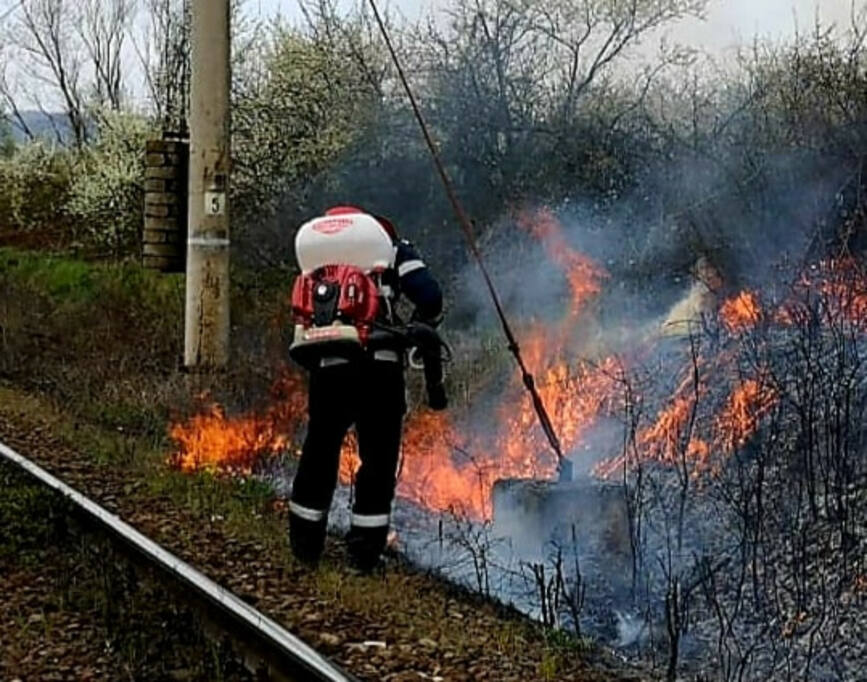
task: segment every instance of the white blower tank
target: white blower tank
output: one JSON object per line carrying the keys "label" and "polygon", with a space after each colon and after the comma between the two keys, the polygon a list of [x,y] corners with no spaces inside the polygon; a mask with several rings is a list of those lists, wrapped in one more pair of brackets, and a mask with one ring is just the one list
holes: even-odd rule
{"label": "white blower tank", "polygon": [[367,272],[392,267],[394,262],[395,250],[391,237],[380,223],[370,215],[360,212],[354,213],[343,212],[314,218],[306,223],[297,232],[295,242],[296,257],[303,273],[307,274],[325,265],[336,264],[343,264],[355,266]]}

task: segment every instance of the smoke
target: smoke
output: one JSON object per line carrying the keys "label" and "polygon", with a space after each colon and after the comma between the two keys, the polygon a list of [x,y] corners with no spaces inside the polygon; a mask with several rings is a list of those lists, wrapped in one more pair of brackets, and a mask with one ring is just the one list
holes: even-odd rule
{"label": "smoke", "polygon": [[[682,334],[664,338],[666,322],[709,315],[728,294],[747,287],[768,291],[789,286],[806,262],[824,257],[858,202],[860,151],[864,147],[862,124],[818,119],[826,107],[812,102],[790,111],[783,96],[801,93],[801,75],[769,68],[771,74],[739,73],[746,85],[730,94],[711,97],[710,112],[691,130],[689,121],[654,120],[650,107],[622,120],[581,121],[579,160],[599,158],[598,175],[622,160],[610,158],[611,148],[623,151],[622,179],[602,192],[597,187],[545,176],[553,152],[543,139],[531,176],[541,178],[536,185],[520,186],[522,201],[508,208],[497,197],[492,169],[452,144],[449,161],[472,214],[478,216],[484,256],[522,344],[531,329],[548,338],[551,362],[563,361],[569,370],[617,355],[643,393],[641,418],[646,425],[670,402],[689,367],[691,346]],[[641,649],[685,606],[671,599],[695,599],[701,577],[697,557],[725,561],[738,553],[722,530],[731,520],[714,500],[678,497],[693,484],[668,464],[649,467],[644,488],[608,485],[587,477],[598,463],[623,451],[631,423],[623,405],[593,421],[567,453],[583,478],[570,486],[526,483],[494,487],[494,523],[475,523],[456,513],[433,513],[401,500],[396,504],[395,521],[403,551],[417,562],[546,620],[538,588],[552,580],[552,571],[563,570],[565,591],[587,590],[582,607],[556,624],[576,626],[618,647]],[[464,411],[458,428],[472,442],[491,443],[511,406],[517,414],[523,403],[488,294],[475,264],[467,261],[465,250],[421,148],[410,141],[405,113],[393,112],[348,151],[337,168],[305,185],[309,210],[348,199],[395,218],[403,234],[412,238],[447,286],[449,308],[444,329],[457,348],[460,366],[450,374],[454,401]],[[600,290],[575,316],[570,313],[573,292],[565,269],[520,223],[521,211],[551,211],[562,228],[565,246],[588,257],[606,271]],[[711,411],[725,395],[723,385],[709,387]],[[636,530],[628,520],[640,504],[644,526]],[[793,79],[791,90],[773,90],[786,76]],[[684,652],[701,649],[700,642],[683,640]],[[445,130],[461,141],[466,129]],[[502,164],[531,165],[506,156]],[[535,422],[527,421],[525,431],[539,431]],[[646,610],[637,615],[631,607],[638,602]],[[499,167],[496,175],[507,176],[511,168]],[[695,103],[683,96],[683,110]]]}
{"label": "smoke", "polygon": [[632,614],[615,610],[614,613],[617,620],[617,646],[620,648],[628,648],[642,644],[648,635],[648,626],[646,620]]}
{"label": "smoke", "polygon": [[[568,344],[565,351],[571,362],[623,353],[633,357],[640,346],[648,349],[639,359],[646,369],[650,415],[656,402],[675,393],[676,371],[689,362],[684,340],[663,341],[660,336],[665,319],[712,314],[727,294],[743,288],[770,289],[791,283],[807,261],[821,257],[837,227],[841,193],[854,169],[827,152],[763,152],[761,173],[749,178],[733,177],[738,149],[710,161],[688,156],[649,172],[647,183],[606,208],[579,199],[561,201],[555,208],[570,247],[589,256],[608,271],[601,293],[573,323],[585,331],[581,342]],[[634,538],[625,523],[611,525],[616,515],[586,491],[572,490],[566,509],[543,499],[534,500],[495,495],[495,516],[490,543],[500,548],[488,554],[489,570],[499,575],[537,565],[553,566],[552,547],[576,547],[589,597],[577,625],[621,649],[635,651],[648,647],[650,630],[664,631],[666,597],[674,583],[698,589],[694,557],[736,555],[737,549],[725,543],[711,502],[687,503],[680,521],[686,531],[679,537],[673,530],[676,495],[665,487],[667,474],[659,474],[641,540],[648,562],[642,566],[643,586],[638,590],[650,611],[634,614],[635,586],[612,578],[629,575],[628,545]],[[491,230],[496,236],[485,243],[485,255],[507,310],[519,330],[532,322],[547,325],[554,335],[568,312],[570,291],[564,272],[553,263],[542,245],[520,229],[513,213],[502,216]],[[469,263],[454,280],[449,330],[497,334],[489,298],[476,268]],[[622,449],[626,425],[614,417],[598,419],[569,454],[578,472],[587,475],[599,461]],[[502,410],[503,384],[495,382],[474,406],[469,429],[487,433]],[[502,581],[507,587],[495,594],[539,616],[538,595],[522,583]],[[447,563],[465,567],[445,573],[472,586],[475,574],[465,571],[469,559],[481,550],[458,545]],[[680,644],[683,658],[703,657],[708,650],[702,640],[684,637]],[[720,275],[720,282],[706,282],[696,262],[706,258]],[[579,519],[584,532],[572,539],[562,520]]]}
{"label": "smoke", "polygon": [[[604,267],[608,275],[591,314],[576,321],[578,325],[596,325],[597,346],[607,350],[623,347],[655,331],[678,302],[694,310],[703,290],[720,298],[744,288],[765,288],[792,281],[808,260],[820,258],[833,238],[844,203],[841,192],[858,172],[854,164],[841,163],[837,155],[810,152],[762,154],[761,177],[741,177],[735,150],[712,161],[691,157],[649,170],[645,182],[611,206],[601,208],[596,204],[566,198],[555,207],[569,246]],[[486,243],[484,255],[508,314],[519,324],[531,320],[556,326],[568,307],[569,294],[567,278],[545,252],[543,245],[516,226],[514,214],[501,217],[490,229],[494,237]],[[468,263],[456,278],[450,294],[449,328],[470,330],[495,329],[497,323],[490,299],[475,263]],[[706,261],[721,281],[713,282],[695,264]]]}

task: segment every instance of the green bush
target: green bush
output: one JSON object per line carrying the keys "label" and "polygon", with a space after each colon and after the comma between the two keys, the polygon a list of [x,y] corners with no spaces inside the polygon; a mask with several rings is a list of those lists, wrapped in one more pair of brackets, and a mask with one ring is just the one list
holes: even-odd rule
{"label": "green bush", "polygon": [[10,157],[14,153],[15,147],[15,143],[10,126],[7,121],[0,117],[0,159],[5,159]]}
{"label": "green bush", "polygon": [[43,234],[52,238],[38,242],[64,248],[83,248],[86,252],[118,258],[136,254],[143,206],[144,153],[145,140],[154,132],[145,118],[130,113],[108,112],[98,116],[98,132],[92,144],[77,150],[36,142],[17,146],[7,155],[0,154],[0,236],[18,233]]}
{"label": "green bush", "polygon": [[5,232],[57,230],[60,226],[75,171],[74,154],[39,142],[18,146],[11,155],[0,159],[0,236]]}
{"label": "green bush", "polygon": [[108,252],[116,258],[136,253],[143,209],[144,161],[145,141],[155,133],[146,119],[131,113],[108,112],[99,117],[99,132],[93,144],[85,147],[76,155],[74,171],[68,197],[64,209],[88,243],[102,252]]}
{"label": "green bush", "polygon": [[[331,41],[326,36],[310,35],[277,23],[264,37],[259,61],[239,70],[234,87],[232,120],[233,136],[233,214],[239,227],[257,225],[277,212],[289,192],[330,167],[357,136],[369,127],[377,93],[364,70],[365,64],[377,57],[371,45],[359,45],[363,55],[351,54],[343,41]],[[342,31],[349,31],[352,26],[340,26]]]}

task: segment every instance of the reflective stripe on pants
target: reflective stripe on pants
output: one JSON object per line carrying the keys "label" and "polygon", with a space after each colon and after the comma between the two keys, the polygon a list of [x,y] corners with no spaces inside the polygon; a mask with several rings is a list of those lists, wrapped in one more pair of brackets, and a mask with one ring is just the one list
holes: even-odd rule
{"label": "reflective stripe on pants", "polygon": [[293,501],[289,501],[289,511],[296,516],[307,521],[314,522],[321,522],[325,517],[327,513],[323,510],[318,510],[303,506]]}
{"label": "reflective stripe on pants", "polygon": [[368,515],[353,513],[351,520],[351,526],[359,528],[371,528],[388,527],[390,519],[390,514]]}

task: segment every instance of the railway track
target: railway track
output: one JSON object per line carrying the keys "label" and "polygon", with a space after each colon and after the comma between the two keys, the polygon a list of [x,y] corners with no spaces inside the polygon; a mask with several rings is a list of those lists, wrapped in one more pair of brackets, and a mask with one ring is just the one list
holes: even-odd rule
{"label": "railway track", "polygon": [[263,679],[292,682],[314,681],[333,682],[356,682],[356,678],[339,667],[271,619],[95,502],[8,446],[0,442],[0,457],[25,472],[35,480],[65,497],[77,517],[110,537],[135,565],[154,570],[175,588],[173,592],[196,609],[212,629],[228,637],[242,656],[246,667]]}

